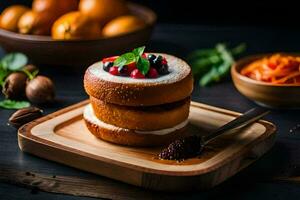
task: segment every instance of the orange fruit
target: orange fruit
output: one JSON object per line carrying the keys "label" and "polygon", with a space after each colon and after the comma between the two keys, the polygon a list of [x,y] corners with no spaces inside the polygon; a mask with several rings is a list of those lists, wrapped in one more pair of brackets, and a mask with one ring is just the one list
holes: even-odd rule
{"label": "orange fruit", "polygon": [[32,9],[37,12],[51,12],[54,14],[52,15],[57,15],[58,17],[64,14],[78,9],[79,0],[34,0],[32,4]]}
{"label": "orange fruit", "polygon": [[7,30],[17,32],[18,28],[18,22],[20,18],[25,12],[29,10],[30,9],[26,7],[21,5],[15,5],[7,8],[2,12],[0,20],[0,27]]}
{"label": "orange fruit", "polygon": [[79,10],[90,17],[96,20],[103,25],[104,24],[116,17],[127,14],[128,12],[128,8],[125,0],[80,0],[79,6]]}
{"label": "orange fruit", "polygon": [[68,13],[60,17],[54,24],[52,28],[52,38],[58,40],[66,40],[87,39],[95,39],[101,37],[101,27],[99,23],[78,11],[74,12]]}
{"label": "orange fruit", "polygon": [[57,17],[52,14],[53,13],[45,12],[37,12],[30,10],[32,11],[28,11],[24,14],[22,16],[20,19],[18,24],[19,32],[23,34],[43,35],[50,35],[51,31],[51,27]]}
{"label": "orange fruit", "polygon": [[139,29],[145,26],[145,22],[139,18],[135,16],[131,15],[125,15],[127,16],[122,16],[114,19],[106,24],[103,29],[103,35],[108,37],[113,36],[119,35],[131,32]]}

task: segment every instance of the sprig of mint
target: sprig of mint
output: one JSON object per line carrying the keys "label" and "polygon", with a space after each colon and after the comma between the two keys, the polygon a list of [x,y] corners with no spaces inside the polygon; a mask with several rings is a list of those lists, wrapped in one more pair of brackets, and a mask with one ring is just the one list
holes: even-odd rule
{"label": "sprig of mint", "polygon": [[136,48],[132,51],[133,55],[134,53],[136,57],[141,57],[144,52],[145,48],[145,46],[141,46],[143,47]]}
{"label": "sprig of mint", "polygon": [[215,45],[215,47],[206,49],[199,49],[191,53],[188,57],[188,61],[192,68],[193,76],[197,79],[199,79],[199,86],[207,86],[213,83],[217,83],[226,77],[230,75],[230,68],[234,62],[234,58],[242,53],[246,50],[246,44],[242,43],[237,46],[233,48],[229,48],[229,46],[225,43],[220,43]]}
{"label": "sprig of mint", "polygon": [[144,75],[146,75],[148,72],[150,68],[150,62],[146,59],[142,57],[141,56],[137,63],[137,67],[140,72]]}
{"label": "sprig of mint", "polygon": [[26,101],[17,101],[6,99],[7,100],[0,101],[0,106],[1,108],[10,109],[20,109],[25,108],[30,106],[30,103]]}
{"label": "sprig of mint", "polygon": [[114,66],[123,67],[125,65],[129,64],[133,62],[136,62],[136,57],[134,53],[131,52],[123,54],[117,58],[114,62]]}
{"label": "sprig of mint", "polygon": [[123,54],[117,58],[114,62],[114,66],[121,67],[122,67],[125,65],[127,65],[133,62],[135,62],[137,66],[137,69],[144,75],[146,75],[148,72],[150,68],[150,64],[148,60],[142,57],[143,54],[145,49],[145,46],[141,46],[143,47],[136,48],[131,52],[130,52]]}
{"label": "sprig of mint", "polygon": [[18,52],[16,53],[12,53],[8,54],[1,59],[1,62],[0,62],[3,69],[7,69],[11,71],[15,71],[19,70],[23,67],[28,63],[28,59],[27,56],[22,53],[18,53]]}

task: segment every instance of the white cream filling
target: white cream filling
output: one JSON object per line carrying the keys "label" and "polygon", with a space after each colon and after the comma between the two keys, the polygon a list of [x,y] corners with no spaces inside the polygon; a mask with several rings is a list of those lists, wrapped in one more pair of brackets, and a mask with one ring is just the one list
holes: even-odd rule
{"label": "white cream filling", "polygon": [[[85,119],[92,123],[100,126],[106,129],[112,130],[116,130],[116,131],[120,130],[127,131],[131,131],[128,129],[122,128],[109,124],[106,123],[98,119],[95,115],[91,105],[89,103],[84,110],[84,111],[83,115]],[[188,124],[188,119],[175,126],[170,128],[152,131],[142,131],[136,130],[133,132],[140,134],[146,134],[161,135],[165,135],[171,133],[184,127]]]}
{"label": "white cream filling", "polygon": [[170,55],[164,54],[158,54],[163,56],[167,59],[169,67],[169,74],[161,76],[157,78],[151,79],[152,78],[138,79],[134,79],[129,77],[119,76],[115,76],[105,71],[104,71],[102,62],[98,62],[89,67],[88,70],[93,74],[103,80],[113,82],[125,84],[168,84],[177,82],[183,79],[189,74],[191,70],[188,64],[184,61],[176,57]]}

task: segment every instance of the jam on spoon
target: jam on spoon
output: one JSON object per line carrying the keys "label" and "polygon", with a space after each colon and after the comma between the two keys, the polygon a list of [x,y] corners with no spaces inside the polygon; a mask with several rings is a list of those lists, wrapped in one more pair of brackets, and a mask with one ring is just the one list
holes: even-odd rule
{"label": "jam on spoon", "polygon": [[173,160],[182,161],[186,159],[198,156],[203,152],[204,146],[212,140],[225,133],[227,133],[230,131],[235,131],[253,123],[269,113],[268,109],[257,107],[246,112],[232,121],[219,128],[208,135],[204,136],[195,136],[197,135],[192,136],[184,137],[186,138],[176,140],[170,144],[158,154],[159,159],[168,160]]}

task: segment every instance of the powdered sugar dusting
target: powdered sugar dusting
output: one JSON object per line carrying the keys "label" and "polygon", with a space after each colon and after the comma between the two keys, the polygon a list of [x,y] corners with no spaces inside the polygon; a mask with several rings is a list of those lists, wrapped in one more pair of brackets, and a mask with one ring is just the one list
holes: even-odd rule
{"label": "powdered sugar dusting", "polygon": [[[98,125],[106,129],[119,132],[120,130],[128,132],[131,131],[131,130],[114,126],[115,125],[108,124],[98,119],[95,115],[92,107],[90,103],[89,106],[88,104],[84,110],[84,114],[83,112],[84,119],[88,120],[89,122],[93,124]],[[165,135],[171,133],[184,127],[188,124],[188,119],[175,126],[170,128],[153,131],[140,131],[136,130],[133,132],[140,134],[146,134],[161,135]]]}
{"label": "powdered sugar dusting", "polygon": [[133,84],[169,84],[177,82],[185,78],[189,74],[191,70],[188,64],[184,61],[174,56],[166,54],[154,54],[157,55],[161,55],[167,59],[169,67],[169,74],[161,76],[157,78],[152,79],[148,78],[142,79],[134,79],[129,77],[115,76],[105,71],[104,71],[102,62],[98,62],[90,66],[88,70],[93,74],[103,80],[111,82]]}

